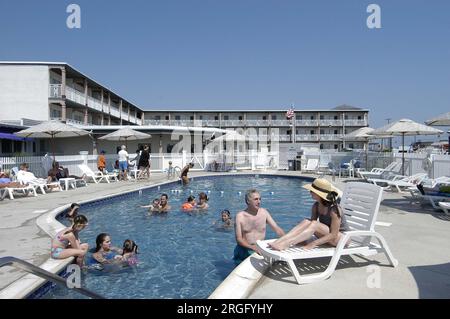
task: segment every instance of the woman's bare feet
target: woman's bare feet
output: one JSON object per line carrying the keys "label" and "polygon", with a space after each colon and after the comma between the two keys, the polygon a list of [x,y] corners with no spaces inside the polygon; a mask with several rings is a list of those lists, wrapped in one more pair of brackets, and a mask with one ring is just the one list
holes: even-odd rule
{"label": "woman's bare feet", "polygon": [[268,245],[271,249],[279,251],[283,250],[289,247],[290,246],[286,243],[280,242],[275,242],[271,243],[268,243]]}

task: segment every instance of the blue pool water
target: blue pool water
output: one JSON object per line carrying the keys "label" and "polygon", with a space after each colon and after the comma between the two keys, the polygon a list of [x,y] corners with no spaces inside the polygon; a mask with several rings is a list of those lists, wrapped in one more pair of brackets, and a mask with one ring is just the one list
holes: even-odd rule
{"label": "blue pool water", "polygon": [[[105,232],[110,234],[114,246],[121,247],[124,240],[129,238],[135,240],[139,247],[139,266],[112,273],[106,273],[99,271],[89,271],[83,274],[82,286],[109,298],[207,298],[235,267],[232,257],[235,244],[234,230],[225,230],[214,225],[220,218],[220,210],[229,209],[233,217],[240,210],[245,209],[244,193],[247,189],[256,188],[262,193],[262,207],[267,208],[280,227],[287,231],[304,218],[310,216],[312,201],[308,191],[302,188],[307,181],[296,178],[251,176],[228,176],[230,177],[197,178],[189,185],[172,184],[142,191],[142,194],[136,193],[118,198],[94,203],[82,206],[80,212],[89,218],[89,226],[79,234],[82,242],[88,242],[91,247],[95,247],[95,238],[100,233]],[[203,213],[185,214],[178,209],[191,193],[196,196],[202,191],[210,191],[209,210]],[[159,197],[161,193],[168,193],[172,211],[164,215],[149,215],[146,209],[138,207],[142,205],[148,205],[152,199]],[[82,298],[79,294],[57,287],[42,298]],[[268,227],[266,239],[275,237],[274,232]],[[173,189],[181,192],[174,193]]]}

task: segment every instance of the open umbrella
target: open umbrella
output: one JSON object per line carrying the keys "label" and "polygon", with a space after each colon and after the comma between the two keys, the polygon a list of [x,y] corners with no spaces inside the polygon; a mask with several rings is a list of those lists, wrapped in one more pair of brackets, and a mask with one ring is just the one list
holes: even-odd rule
{"label": "open umbrella", "polygon": [[53,158],[55,161],[54,144],[54,138],[74,137],[88,135],[89,132],[61,122],[54,120],[50,120],[31,127],[27,129],[14,133],[15,134],[22,137],[45,138],[51,138],[51,141]]}
{"label": "open umbrella", "polygon": [[[425,121],[425,124],[432,126],[450,126],[450,112],[447,112],[429,120]],[[450,151],[450,131],[446,132],[449,134],[448,140],[449,148],[449,153]]]}
{"label": "open umbrella", "polygon": [[372,133],[375,129],[368,127],[363,127],[361,128],[356,130],[352,132],[345,135],[344,138],[346,140],[355,140],[364,141],[365,143],[365,158],[366,168],[367,170],[368,160],[368,144],[369,140],[373,139],[384,138],[392,138],[392,136],[376,136],[372,135]]}
{"label": "open umbrella", "polygon": [[[421,124],[413,121],[409,119],[400,119],[400,120],[393,122],[373,131],[371,134],[381,136],[387,135],[396,136],[402,136],[402,150],[404,149],[404,136],[425,135],[438,135],[444,132],[443,131]],[[402,151],[402,175],[404,175],[404,152]]]}
{"label": "open umbrella", "polygon": [[125,145],[127,146],[127,141],[130,140],[140,140],[147,139],[151,138],[151,135],[134,130],[129,127],[125,127],[101,137],[99,139],[103,140],[118,141],[125,141]]}

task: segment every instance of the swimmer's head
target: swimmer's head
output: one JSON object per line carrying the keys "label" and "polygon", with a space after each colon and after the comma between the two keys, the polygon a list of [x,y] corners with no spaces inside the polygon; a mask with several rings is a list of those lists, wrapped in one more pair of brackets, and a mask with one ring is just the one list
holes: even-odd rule
{"label": "swimmer's head", "polygon": [[160,201],[157,197],[156,199],[154,199],[152,203],[154,204],[152,205],[159,205]]}
{"label": "swimmer's head", "polygon": [[[245,201],[247,205],[254,204],[252,205],[257,206],[259,207],[261,199],[259,191],[258,191],[255,189],[250,189],[249,191],[248,189],[245,195]],[[258,201],[259,201],[259,203],[255,203]]]}
{"label": "swimmer's head", "polygon": [[190,203],[195,202],[195,197],[191,195],[191,197],[190,195],[187,199],[187,203],[188,202]]}
{"label": "swimmer's head", "polygon": [[228,221],[230,218],[231,220],[231,215],[229,211],[230,210],[223,210],[221,213],[221,218],[223,222]]}
{"label": "swimmer's head", "polygon": [[194,167],[194,163],[190,162],[192,163],[189,163],[189,167],[192,168]]}
{"label": "swimmer's head", "polygon": [[206,202],[208,201],[208,195],[207,197],[206,193],[202,192],[201,193],[200,192],[198,196],[199,200],[199,201]]}
{"label": "swimmer's head", "polygon": [[123,246],[123,253],[122,255],[126,253],[133,253],[137,254],[138,252],[138,245],[132,240],[128,239],[124,241]]}
{"label": "swimmer's head", "polygon": [[96,238],[96,245],[95,252],[97,252],[102,248],[105,250],[109,250],[111,246],[111,239],[109,234],[107,233],[100,233]]}
{"label": "swimmer's head", "polygon": [[88,225],[88,219],[83,215],[77,215],[74,219],[72,229],[75,230],[81,230]]}

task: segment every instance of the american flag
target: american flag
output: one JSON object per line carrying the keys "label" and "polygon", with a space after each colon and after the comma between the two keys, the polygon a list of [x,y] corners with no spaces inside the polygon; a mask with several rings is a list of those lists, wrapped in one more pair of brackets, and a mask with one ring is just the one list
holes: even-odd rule
{"label": "american flag", "polygon": [[290,108],[286,113],[286,118],[290,120],[291,119],[294,117],[295,113],[294,109],[292,108]]}

